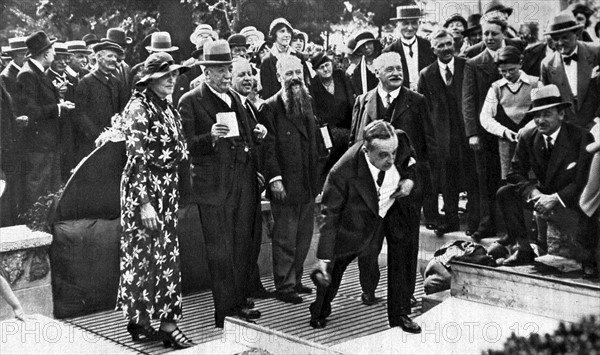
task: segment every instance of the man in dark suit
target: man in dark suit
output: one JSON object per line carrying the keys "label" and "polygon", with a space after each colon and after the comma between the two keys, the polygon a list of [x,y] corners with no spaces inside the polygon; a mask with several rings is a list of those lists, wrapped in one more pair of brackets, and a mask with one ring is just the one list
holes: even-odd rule
{"label": "man in dark suit", "polygon": [[[227,40],[218,40],[204,44],[204,60],[200,62],[205,68],[205,82],[182,96],[179,106],[191,160],[192,202],[197,203],[205,241],[214,302],[216,327],[223,327],[225,316],[236,316],[248,319],[260,318],[260,311],[250,309],[252,305],[246,299],[247,270],[250,266],[248,253],[253,235],[259,194],[257,173],[258,161],[254,136],[264,133],[249,117],[238,95],[231,90],[232,57]],[[239,133],[231,136],[237,129]]]}
{"label": "man in dark suit", "polygon": [[418,240],[419,212],[411,201],[414,197],[413,190],[416,181],[415,156],[408,137],[403,131],[397,130],[388,122],[377,120],[367,125],[361,135],[365,139],[349,149],[330,171],[324,189],[321,212],[323,217],[320,229],[320,237],[317,256],[320,260],[317,271],[329,284],[318,285],[316,301],[310,305],[312,327],[321,328],[326,326],[327,318],[331,313],[331,303],[336,295],[345,269],[359,255],[382,244],[385,235],[388,248],[388,319],[391,327],[400,326],[405,332],[420,333],[420,327],[408,317],[411,309],[410,300],[415,281]]}
{"label": "man in dark suit", "polygon": [[419,26],[419,21],[422,16],[420,8],[415,5],[409,6],[397,6],[397,17],[390,19],[392,21],[398,21],[397,24],[401,37],[383,50],[383,52],[395,52],[400,54],[403,71],[403,85],[413,91],[416,91],[420,71],[435,61],[436,58],[431,48],[430,42],[426,39],[416,36],[416,33]]}
{"label": "man in dark suit", "polygon": [[86,46],[84,41],[78,40],[66,42],[68,52],[72,55],[70,59],[66,68],[66,71],[69,76],[74,79],[77,84],[89,71],[86,69],[88,61],[88,56],[94,52],[89,50]]}
{"label": "man in dark suit", "polygon": [[[591,158],[591,154],[586,151],[586,146],[593,141],[593,135],[582,128],[564,121],[566,108],[572,104],[562,101],[558,87],[552,84],[541,88],[536,92],[532,92],[532,108],[527,113],[534,115],[534,125],[528,125],[520,133],[515,153],[507,179],[509,183],[498,190],[498,203],[504,217],[508,233],[507,243],[518,242],[518,251],[504,261],[504,265],[511,266],[524,264],[533,261],[534,255],[528,240],[523,210],[532,209],[540,214],[549,215],[563,208],[575,209],[579,218],[577,222],[580,226],[579,241],[586,250],[595,250],[598,240],[597,235],[588,234],[591,219],[580,210],[579,197],[587,181]],[[529,170],[534,171],[537,181],[532,182],[529,178]],[[593,258],[583,259],[584,267],[593,262]]]}
{"label": "man in dark suit", "polygon": [[[425,97],[402,86],[403,79],[400,55],[394,52],[381,54],[375,61],[374,66],[380,82],[376,88],[358,97],[354,105],[351,135],[351,144],[362,140],[363,129],[371,122],[380,119],[389,122],[396,128],[406,132],[416,151],[417,161],[416,168],[418,176],[417,188],[414,192],[414,201],[419,212],[422,206],[426,227],[430,229],[436,228],[438,218],[437,199],[437,194],[433,191],[429,161],[436,161],[435,154],[437,144]],[[376,260],[381,248],[377,248],[368,253],[364,253],[359,258],[359,266],[361,273],[361,284],[363,288],[363,302],[369,304],[379,280],[379,269]],[[417,226],[415,230],[417,234],[419,220],[416,220]]]}
{"label": "man in dark suit", "polygon": [[479,203],[469,197],[470,202],[474,204],[472,211],[479,222],[477,230],[471,234],[475,240],[496,236],[496,206],[495,202],[496,192],[500,185],[501,177],[497,138],[488,133],[481,126],[479,118],[487,93],[493,82],[499,79],[500,75],[494,61],[495,52],[509,42],[504,39],[505,22],[498,19],[482,19],[483,41],[486,49],[474,58],[468,60],[465,65],[462,92],[463,108],[463,117],[465,125],[465,132],[471,148],[475,153],[475,158],[478,182],[479,196]]}
{"label": "man in dark suit", "polygon": [[25,57],[27,50],[25,43],[26,37],[9,38],[9,49],[5,52],[11,56],[11,60],[8,64],[2,71],[0,75],[4,81],[5,87],[8,92],[14,99],[17,94],[17,87],[16,83],[18,74],[22,67],[25,60]]}
{"label": "man in dark suit", "polygon": [[[246,285],[247,271],[250,266],[248,252],[254,232],[253,228],[259,196],[257,170],[258,161],[254,137],[260,133],[246,111],[238,95],[231,90],[232,60],[228,43],[224,39],[204,44],[204,60],[200,63],[205,66],[206,82],[182,96],[179,106],[191,160],[192,202],[197,203],[204,237],[206,244],[215,311],[215,325],[222,328],[225,316],[237,316],[248,319],[260,318],[260,312],[251,308],[246,298]],[[239,131],[238,135],[229,136],[235,128]]]}
{"label": "man in dark suit", "polygon": [[17,77],[17,101],[15,105],[18,115],[28,115],[28,121],[25,131],[24,141],[28,142],[25,161],[27,166],[25,173],[24,209],[31,207],[38,198],[50,192],[56,192],[61,185],[59,143],[59,119],[75,107],[71,101],[61,101],[58,91],[44,72],[50,65],[54,59],[55,53],[52,42],[43,31],[38,31],[27,38],[26,42],[30,55],[29,59],[25,62]]}
{"label": "man in dark suit", "polygon": [[274,155],[273,159],[264,159],[265,180],[269,182],[267,196],[270,200],[274,222],[272,235],[273,245],[273,273],[277,300],[294,304],[304,301],[298,293],[312,293],[311,289],[302,284],[303,265],[310,247],[313,233],[315,203],[314,199],[319,194],[318,181],[319,173],[317,143],[318,128],[312,106],[312,100],[304,83],[304,74],[301,61],[295,56],[281,55],[277,63],[277,75],[281,84],[281,90],[265,102],[259,109],[269,132],[266,141]]}
{"label": "man in dark suit", "polygon": [[547,56],[542,63],[541,72],[541,79],[544,85],[553,84],[558,85],[563,101],[573,102],[572,106],[566,110],[566,120],[588,129],[592,126],[596,111],[600,104],[599,72],[600,50],[597,46],[582,42],[577,39],[582,30],[583,25],[577,23],[571,11],[564,11],[555,16],[551,22],[550,29],[546,34],[551,36],[556,48],[554,55]]}
{"label": "man in dark suit", "polygon": [[76,120],[75,124],[77,133],[75,142],[76,148],[75,161],[79,161],[95,149],[95,141],[103,130],[111,126],[111,117],[122,110],[127,103],[129,96],[129,88],[115,77],[118,61],[117,57],[123,50],[119,45],[110,41],[103,41],[93,46],[97,59],[97,66],[94,71],[84,76],[77,86],[75,94],[76,114]]}
{"label": "man in dark suit", "polygon": [[[462,100],[461,96],[463,83],[465,59],[456,56],[456,45],[453,52],[453,35],[447,30],[441,29],[431,35],[433,50],[438,60],[421,71],[418,88],[418,92],[425,96],[435,131],[435,135],[437,143],[437,161],[433,164],[435,180],[440,182],[443,195],[445,216],[444,222],[439,225],[435,231],[438,236],[460,229],[458,211],[459,193],[466,189],[470,201],[479,202],[476,179],[473,153],[468,146],[468,141],[465,134],[462,110]],[[474,214],[469,212],[468,231],[476,231],[479,222]],[[467,204],[470,211],[475,203]]]}

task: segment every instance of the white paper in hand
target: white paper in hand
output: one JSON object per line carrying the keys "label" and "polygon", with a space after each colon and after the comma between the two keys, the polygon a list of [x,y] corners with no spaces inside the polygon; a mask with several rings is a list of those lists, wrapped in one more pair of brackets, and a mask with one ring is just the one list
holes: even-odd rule
{"label": "white paper in hand", "polygon": [[239,131],[238,123],[235,112],[223,112],[217,113],[216,120],[217,118],[217,123],[224,124],[229,127],[229,133],[223,138],[236,137],[240,136]]}

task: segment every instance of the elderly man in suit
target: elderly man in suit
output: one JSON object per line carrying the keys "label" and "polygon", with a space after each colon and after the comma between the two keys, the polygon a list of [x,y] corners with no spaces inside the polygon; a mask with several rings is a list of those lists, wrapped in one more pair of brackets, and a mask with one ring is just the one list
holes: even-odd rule
{"label": "elderly man in suit", "polygon": [[465,133],[469,140],[469,144],[475,155],[476,171],[478,180],[479,202],[469,199],[474,205],[473,212],[479,221],[478,229],[471,234],[475,240],[496,236],[496,193],[501,183],[501,174],[497,139],[482,128],[479,117],[485,102],[486,95],[493,82],[501,78],[494,61],[497,50],[509,43],[504,37],[504,32],[506,25],[504,21],[494,18],[484,18],[481,23],[483,31],[485,50],[475,57],[468,60],[465,65],[462,92],[463,108],[463,117],[465,125]]}
{"label": "elderly man in suit", "polygon": [[436,60],[429,41],[416,35],[419,25],[419,21],[423,15],[420,9],[417,5],[412,5],[408,6],[397,6],[397,16],[390,21],[397,21],[397,29],[400,33],[400,37],[394,42],[384,49],[383,52],[395,52],[399,54],[401,58],[401,63],[403,70],[403,85],[413,91],[416,91],[419,77],[419,72]]}
{"label": "elderly man in suit", "polygon": [[[393,52],[381,54],[374,62],[374,67],[379,80],[378,87],[358,97],[354,105],[351,135],[351,142],[357,142],[363,139],[362,134],[365,127],[374,120],[381,119],[391,123],[393,127],[405,131],[412,143],[416,151],[417,160],[416,169],[418,175],[417,188],[414,192],[414,202],[418,211],[423,207],[426,227],[431,230],[436,228],[438,218],[437,195],[432,188],[431,173],[429,162],[436,161],[435,155],[437,142],[425,97],[402,86],[403,80],[403,72],[400,54]],[[361,272],[361,284],[363,288],[363,303],[370,304],[379,279],[379,271],[377,259],[381,247],[359,256],[359,265]],[[418,235],[418,226],[419,220],[416,220],[417,228],[413,229]]]}
{"label": "elderly man in suit", "polygon": [[388,122],[377,120],[368,124],[361,135],[364,139],[349,149],[330,171],[325,185],[322,202],[322,220],[317,255],[320,261],[314,275],[320,273],[323,284],[318,284],[316,301],[310,305],[311,327],[321,328],[326,326],[327,318],[331,313],[331,303],[336,295],[345,269],[358,255],[382,244],[385,235],[388,247],[388,319],[391,327],[401,327],[405,332],[420,333],[420,327],[409,318],[411,307],[410,300],[415,281],[418,240],[418,228],[419,212],[411,201],[414,197],[413,188],[416,180],[415,155],[407,135],[402,130],[397,130]]}
{"label": "elderly man in suit", "polygon": [[270,183],[266,196],[270,199],[274,222],[272,235],[273,243],[273,273],[277,300],[294,304],[302,303],[303,299],[298,293],[309,293],[313,291],[301,283],[304,263],[312,240],[314,220],[315,198],[319,192],[318,183],[318,163],[317,140],[318,128],[312,106],[312,99],[304,83],[304,75],[302,63],[296,56],[281,55],[277,63],[277,75],[282,89],[261,106],[260,112],[269,132],[267,143],[275,154],[274,159],[266,159],[264,163],[265,178]]}
{"label": "elderly man in suit", "polygon": [[103,130],[111,126],[111,117],[122,110],[128,102],[130,91],[115,75],[118,65],[118,57],[123,51],[119,45],[111,41],[106,40],[96,44],[93,48],[97,58],[97,65],[95,70],[85,75],[78,84],[75,91],[76,117],[76,155],[76,161],[80,160],[95,149],[95,141]]}
{"label": "elderly man in suit", "polygon": [[583,127],[591,128],[596,111],[600,104],[600,90],[598,81],[600,57],[600,50],[597,46],[578,41],[578,36],[581,32],[583,25],[577,23],[571,11],[564,11],[555,16],[551,21],[550,29],[545,35],[550,35],[555,44],[556,52],[552,55],[548,56],[543,60],[541,70],[541,79],[544,85],[555,84],[559,88],[562,100],[572,102],[572,106],[566,110],[567,120]]}
{"label": "elderly man in suit", "polygon": [[183,121],[184,132],[190,153],[193,197],[192,202],[197,203],[205,241],[214,302],[216,327],[223,327],[225,316],[236,316],[247,319],[256,319],[261,315],[246,298],[247,271],[250,266],[248,252],[253,237],[259,193],[258,161],[255,138],[265,133],[250,118],[238,95],[231,90],[232,72],[232,58],[227,40],[218,40],[204,43],[204,60],[200,62],[205,68],[205,82],[187,93],[180,99],[179,108]]}
{"label": "elderly man in suit", "polygon": [[[516,149],[507,178],[508,184],[498,190],[498,203],[504,217],[508,233],[507,243],[517,242],[519,250],[504,261],[504,265],[511,266],[525,264],[534,260],[534,254],[528,240],[523,210],[532,209],[540,214],[549,215],[563,208],[575,209],[579,217],[578,223],[581,227],[578,240],[586,250],[594,250],[597,243],[597,235],[589,235],[590,219],[579,208],[579,196],[586,183],[590,166],[591,156],[586,150],[586,146],[593,141],[592,135],[582,128],[568,122],[564,122],[566,108],[572,104],[561,100],[559,89],[551,84],[531,93],[532,107],[527,113],[533,115],[535,125],[531,124],[525,127],[520,133]],[[584,269],[593,263],[593,258],[587,257],[583,260]],[[530,169],[535,173],[537,181],[533,182],[528,178]]]}
{"label": "elderly man in suit", "polygon": [[433,51],[439,59],[421,71],[418,88],[418,92],[425,96],[435,130],[435,135],[437,143],[437,161],[434,165],[434,176],[438,177],[443,195],[445,216],[444,220],[434,232],[439,236],[460,229],[458,212],[459,192],[467,190],[469,201],[469,219],[466,231],[476,231],[479,221],[471,210],[479,201],[475,171],[473,152],[469,148],[464,128],[462,109],[463,104],[461,96],[466,59],[456,56],[456,45],[453,50],[453,34],[445,29],[440,29],[432,34],[431,38]]}
{"label": "elderly man in suit", "polygon": [[15,105],[18,114],[28,116],[28,122],[25,131],[24,141],[28,142],[25,161],[27,165],[25,173],[25,186],[23,207],[26,209],[32,206],[39,197],[51,192],[56,192],[61,185],[59,143],[59,121],[69,111],[75,107],[72,102],[60,99],[59,92],[45,73],[54,59],[55,55],[53,43],[42,30],[28,37],[26,42],[30,55],[29,59],[25,62],[17,77],[17,101]]}

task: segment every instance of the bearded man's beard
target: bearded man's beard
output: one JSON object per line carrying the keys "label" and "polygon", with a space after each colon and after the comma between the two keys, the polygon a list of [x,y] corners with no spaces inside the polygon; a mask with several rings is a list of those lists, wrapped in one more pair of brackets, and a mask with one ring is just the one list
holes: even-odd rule
{"label": "bearded man's beard", "polygon": [[[308,91],[304,83],[301,79],[293,79],[286,83],[285,88],[285,92],[286,100],[284,100],[286,111],[290,114],[297,115],[307,111],[310,107],[310,96]],[[299,85],[299,90],[296,92],[292,89],[294,85]]]}

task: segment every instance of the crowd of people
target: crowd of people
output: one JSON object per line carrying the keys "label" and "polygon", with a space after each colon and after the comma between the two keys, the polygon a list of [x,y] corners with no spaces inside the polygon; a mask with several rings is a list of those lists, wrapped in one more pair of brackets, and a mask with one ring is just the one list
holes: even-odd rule
{"label": "crowd of people", "polygon": [[[272,297],[295,305],[314,290],[302,283],[303,267],[313,237],[315,198],[322,193],[318,265],[311,275],[317,287],[317,298],[310,306],[310,325],[316,328],[325,327],[346,266],[357,257],[364,305],[373,305],[380,276],[378,258],[385,236],[388,247],[388,316],[390,325],[417,334],[421,328],[409,318],[415,284],[420,221],[439,236],[459,230],[459,194],[467,192],[466,233],[476,241],[496,236],[498,229],[497,207],[502,213],[508,233],[498,243],[517,246],[517,251],[503,262],[508,266],[522,265],[534,260],[523,210],[534,210],[538,221],[565,208],[577,212],[584,276],[598,277],[599,165],[600,50],[585,30],[593,11],[582,5],[555,14],[540,41],[538,23],[523,23],[517,31],[506,23],[513,10],[496,3],[482,15],[452,16],[440,27],[420,37],[423,13],[418,6],[400,6],[392,19],[399,37],[387,44],[366,30],[348,40],[345,56],[323,50],[307,50],[308,36],[282,17],[272,21],[267,36],[251,25],[223,40],[208,24],[199,24],[189,38],[196,48],[189,59],[177,65],[170,53],[177,51],[168,32],[155,32],[147,37],[147,57],[142,63],[128,63],[124,50],[132,41],[121,28],[110,28],[102,39],[91,33],[78,40],[60,42],[41,31],[29,36],[9,39],[10,61],[2,72],[2,166],[8,186],[2,200],[2,225],[10,225],[42,195],[60,188],[79,161],[94,150],[98,136],[109,127],[115,113],[124,117],[127,161],[121,184],[121,270],[117,306],[129,321],[128,329],[134,340],[146,337],[180,349],[194,345],[176,326],[182,315],[181,277],[177,233],[178,211],[183,204],[197,204],[211,279],[216,327],[222,327],[227,315],[252,320],[262,317],[251,299]],[[272,229],[274,293],[262,286],[257,263],[261,242],[261,193],[271,202],[274,224]],[[151,319],[161,320],[160,330],[151,327]],[[437,206],[440,192],[444,206]]]}

